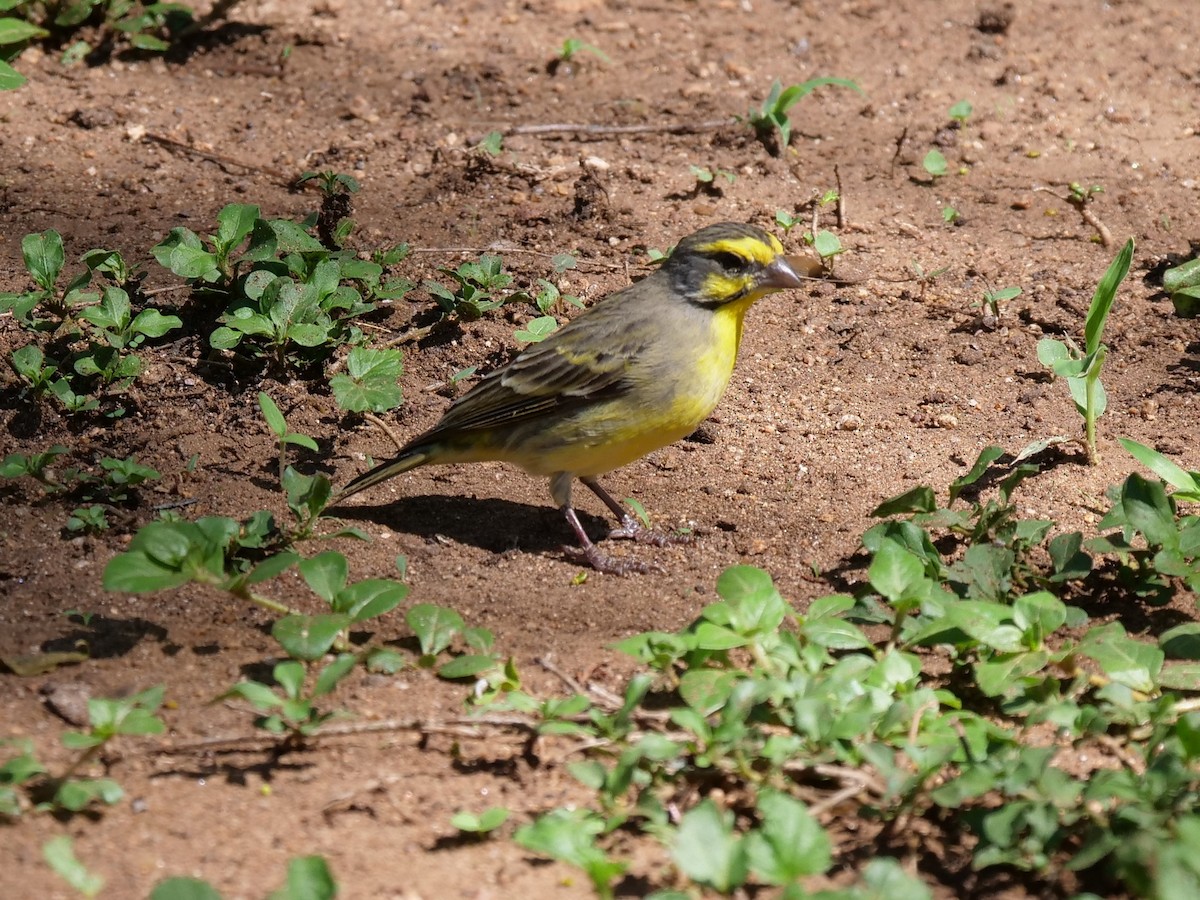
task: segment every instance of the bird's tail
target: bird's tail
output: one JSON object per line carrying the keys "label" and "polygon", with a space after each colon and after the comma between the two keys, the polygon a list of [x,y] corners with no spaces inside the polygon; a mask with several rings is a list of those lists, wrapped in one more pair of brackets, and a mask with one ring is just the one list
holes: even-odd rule
{"label": "bird's tail", "polygon": [[396,457],[378,465],[355,478],[338,491],[333,498],[333,503],[339,503],[364,490],[396,475],[406,472],[431,460],[431,453],[429,447],[416,447],[404,451]]}

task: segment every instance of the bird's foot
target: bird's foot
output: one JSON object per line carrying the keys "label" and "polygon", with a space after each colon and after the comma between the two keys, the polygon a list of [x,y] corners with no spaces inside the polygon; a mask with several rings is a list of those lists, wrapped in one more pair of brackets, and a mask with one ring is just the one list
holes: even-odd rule
{"label": "bird's foot", "polygon": [[617,559],[604,554],[594,543],[584,547],[563,546],[562,551],[567,558],[576,563],[586,565],[601,573],[617,575],[642,574],[665,574],[666,570],[660,565],[633,559]]}
{"label": "bird's foot", "polygon": [[677,544],[690,544],[695,542],[695,536],[690,534],[671,534],[660,532],[646,526],[631,515],[626,515],[622,517],[620,526],[610,531],[608,535],[608,539],[625,539],[661,547]]}

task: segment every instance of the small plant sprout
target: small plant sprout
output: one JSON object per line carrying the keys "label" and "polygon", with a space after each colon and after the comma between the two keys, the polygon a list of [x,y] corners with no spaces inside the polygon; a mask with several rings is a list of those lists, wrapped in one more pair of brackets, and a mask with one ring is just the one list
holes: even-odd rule
{"label": "small plant sprout", "polygon": [[805,242],[811,245],[818,254],[826,271],[832,271],[834,258],[845,251],[836,235],[827,230],[820,230],[813,233],[805,233],[804,238]]}
{"label": "small plant sprout", "polygon": [[949,117],[961,127],[966,125],[967,121],[973,113],[973,107],[971,103],[964,99],[951,106],[948,112]]}
{"label": "small plant sprout", "polygon": [[1091,207],[1096,197],[1105,191],[1102,185],[1095,184],[1085,187],[1081,182],[1071,182],[1068,186],[1068,194],[1062,195],[1052,189],[1042,187],[1034,188],[1035,192],[1043,192],[1055,197],[1075,209],[1086,224],[1092,227],[1097,234],[1092,238],[1106,248],[1112,248],[1114,241],[1111,232]]}
{"label": "small plant sprout", "polygon": [[1020,287],[1011,286],[994,291],[985,291],[982,304],[987,313],[993,320],[998,321],[1001,317],[1003,310],[1000,304],[1016,298],[1022,294]]}
{"label": "small plant sprout", "polygon": [[299,446],[314,452],[318,451],[319,447],[310,436],[290,431],[283,414],[271,397],[264,392],[260,392],[258,396],[260,408],[267,423],[272,432],[277,436],[278,452],[279,479],[283,483],[286,464],[286,447],[290,444]]}
{"label": "small plant sprout", "polygon": [[1194,259],[1163,272],[1162,282],[1164,290],[1169,294],[1176,314],[1181,317],[1188,318],[1200,315],[1200,259]]}
{"label": "small plant sprout", "polygon": [[775,223],[784,230],[785,235],[789,233],[791,229],[803,223],[800,214],[793,214],[785,210],[780,209],[775,212]]}
{"label": "small plant sprout", "polygon": [[478,814],[467,811],[460,811],[451,818],[451,824],[461,832],[478,836],[486,835],[501,826],[509,818],[509,811],[503,807],[492,807]]}
{"label": "small plant sprout", "polygon": [[492,157],[499,156],[503,149],[503,134],[498,131],[491,131],[484,136],[474,148],[482,153]]}
{"label": "small plant sprout", "polygon": [[352,213],[351,195],[360,191],[359,182],[352,176],[331,171],[317,172],[304,172],[296,182],[301,185],[314,180],[322,192],[322,202],[317,217],[316,227],[319,239],[324,246],[332,250],[342,248],[356,224],[350,217]]}
{"label": "small plant sprout", "polygon": [[563,74],[569,75],[574,73],[573,65],[582,54],[588,54],[603,63],[607,64],[611,62],[608,56],[596,46],[576,38],[567,38],[557,49],[554,57],[547,65],[547,72],[552,75]]}
{"label": "small plant sprout", "polygon": [[910,268],[919,287],[919,292],[918,299],[923,300],[927,291],[935,282],[939,278],[949,270],[949,266],[944,266],[934,270],[927,272],[919,263],[914,261],[910,264]]}
{"label": "small plant sprout", "polygon": [[1126,276],[1130,267],[1134,250],[1134,242],[1131,238],[1110,265],[1095,291],[1085,322],[1085,343],[1081,350],[1069,337],[1062,341],[1046,337],[1037,343],[1038,359],[1055,374],[1065,378],[1077,410],[1084,418],[1086,447],[1089,464],[1095,465],[1098,461],[1095,430],[1096,419],[1105,412],[1107,397],[1099,378],[1109,348],[1101,342],[1104,328],[1119,286]]}
{"label": "small plant sprout", "polygon": [[841,78],[823,77],[813,79],[784,88],[778,79],[773,82],[767,97],[757,109],[751,109],[744,119],[754,130],[757,138],[772,155],[780,156],[789,145],[792,136],[793,124],[789,117],[790,108],[821,86],[839,86],[864,94],[856,82]]}
{"label": "small plant sprout", "polygon": [[922,164],[926,172],[935,180],[938,178],[946,176],[948,172],[948,164],[946,158],[938,149],[934,148],[929,151],[924,158]]}
{"label": "small plant sprout", "polygon": [[558,325],[557,319],[551,315],[542,315],[528,322],[525,326],[514,331],[514,338],[518,341],[524,343],[533,343],[542,341],[557,329]]}
{"label": "small plant sprout", "polygon": [[941,215],[944,223],[950,225],[957,225],[962,224],[961,216],[958,210],[953,206],[947,205],[941,209]]}
{"label": "small plant sprout", "polygon": [[711,168],[689,165],[689,170],[696,180],[697,184],[696,191],[703,191],[717,196],[721,193],[719,185],[715,182],[717,178],[722,178],[729,184],[733,184],[737,176],[732,172],[717,167]]}

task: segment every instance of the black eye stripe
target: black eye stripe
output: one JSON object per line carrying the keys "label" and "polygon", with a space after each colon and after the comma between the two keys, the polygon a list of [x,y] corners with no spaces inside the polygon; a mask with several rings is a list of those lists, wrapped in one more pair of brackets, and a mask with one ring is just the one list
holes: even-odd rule
{"label": "black eye stripe", "polygon": [[744,270],[749,264],[747,260],[731,252],[725,251],[721,251],[713,254],[711,258],[720,265],[723,269],[740,272]]}

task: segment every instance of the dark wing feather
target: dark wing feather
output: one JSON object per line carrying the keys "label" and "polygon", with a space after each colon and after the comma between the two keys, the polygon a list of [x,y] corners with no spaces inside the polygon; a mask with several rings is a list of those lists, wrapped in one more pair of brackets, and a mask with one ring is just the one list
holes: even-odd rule
{"label": "dark wing feather", "polygon": [[622,302],[616,294],[539,343],[529,347],[507,365],[487,375],[473,389],[453,404],[433,430],[414,440],[413,444],[452,432],[475,431],[511,425],[546,415],[549,411],[574,408],[619,396],[629,389],[628,364],[645,349],[645,329],[631,326],[641,310]]}

